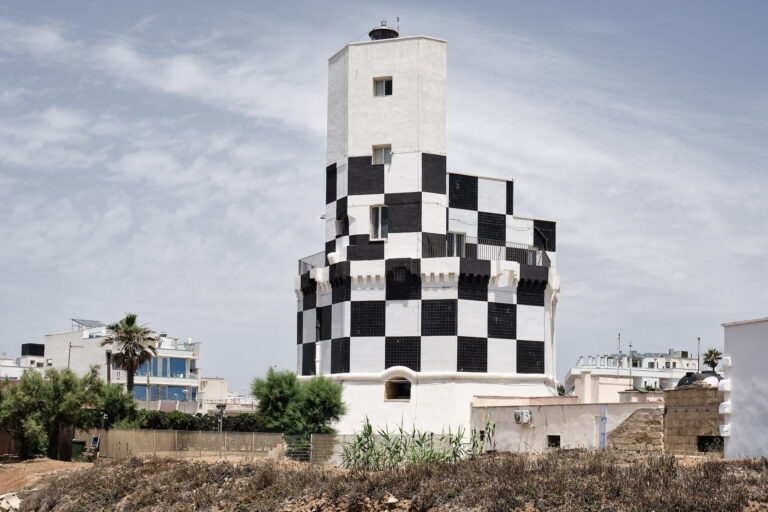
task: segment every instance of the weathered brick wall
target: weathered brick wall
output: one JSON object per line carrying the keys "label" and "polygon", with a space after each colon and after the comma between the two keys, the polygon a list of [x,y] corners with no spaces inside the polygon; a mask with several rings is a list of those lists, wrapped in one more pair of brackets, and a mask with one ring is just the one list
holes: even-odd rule
{"label": "weathered brick wall", "polygon": [[719,425],[723,423],[723,417],[718,411],[720,403],[724,400],[723,394],[714,387],[694,386],[665,391],[664,440],[664,451],[671,454],[691,454],[698,453],[698,436],[719,436]]}
{"label": "weathered brick wall", "polygon": [[606,435],[607,446],[612,449],[625,452],[661,452],[663,448],[663,408],[658,407],[638,409],[618,426]]}

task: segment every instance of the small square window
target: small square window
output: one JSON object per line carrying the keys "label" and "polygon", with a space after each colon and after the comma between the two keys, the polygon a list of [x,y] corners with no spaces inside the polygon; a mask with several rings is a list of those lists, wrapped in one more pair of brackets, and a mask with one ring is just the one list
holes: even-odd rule
{"label": "small square window", "polygon": [[374,96],[388,96],[392,95],[392,78],[375,78],[374,81]]}
{"label": "small square window", "polygon": [[561,444],[560,439],[560,435],[548,435],[547,437],[548,447],[551,448],[560,448]]}
{"label": "small square window", "polygon": [[388,238],[388,210],[387,206],[381,205],[371,206],[371,240],[382,240]]}
{"label": "small square window", "polygon": [[390,164],[391,162],[391,145],[386,145],[384,146],[377,146],[373,148],[373,154],[372,163],[373,165]]}

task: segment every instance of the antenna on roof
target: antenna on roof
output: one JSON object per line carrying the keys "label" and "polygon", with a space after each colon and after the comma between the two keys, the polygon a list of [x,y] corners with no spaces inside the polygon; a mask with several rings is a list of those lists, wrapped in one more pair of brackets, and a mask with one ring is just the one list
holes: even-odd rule
{"label": "antenna on roof", "polygon": [[399,24],[400,20],[399,15],[397,18],[396,16],[397,26],[397,30],[398,34],[400,32],[400,28]]}

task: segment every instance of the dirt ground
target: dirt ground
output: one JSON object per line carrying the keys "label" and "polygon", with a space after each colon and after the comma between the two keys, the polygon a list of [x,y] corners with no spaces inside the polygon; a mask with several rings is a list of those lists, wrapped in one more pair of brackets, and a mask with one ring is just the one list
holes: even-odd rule
{"label": "dirt ground", "polygon": [[0,494],[19,491],[36,483],[45,476],[63,472],[71,472],[90,467],[92,463],[80,462],[68,462],[52,460],[47,458],[39,458],[24,460],[13,457],[2,457],[0,461]]}

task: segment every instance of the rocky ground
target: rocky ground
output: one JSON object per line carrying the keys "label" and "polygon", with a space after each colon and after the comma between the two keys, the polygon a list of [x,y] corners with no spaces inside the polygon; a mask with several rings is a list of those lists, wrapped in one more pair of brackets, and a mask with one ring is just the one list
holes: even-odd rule
{"label": "rocky ground", "polygon": [[17,492],[27,489],[33,488],[36,483],[43,478],[63,472],[69,472],[91,467],[91,464],[83,463],[74,463],[57,461],[46,458],[39,458],[24,460],[11,456],[0,457],[0,512],[16,511],[20,505],[20,500]]}
{"label": "rocky ground", "polygon": [[131,459],[114,462],[101,461],[84,470],[50,476],[36,491],[20,493],[21,510],[50,511],[134,511],[217,511],[262,510],[290,512],[301,511],[526,511],[610,511],[665,512],[693,510],[700,511],[768,511],[768,461],[680,460],[669,456],[651,455],[628,458],[605,452],[559,451],[540,456],[501,455],[458,463],[378,472],[349,471],[312,465],[267,460],[247,462],[158,459]]}

